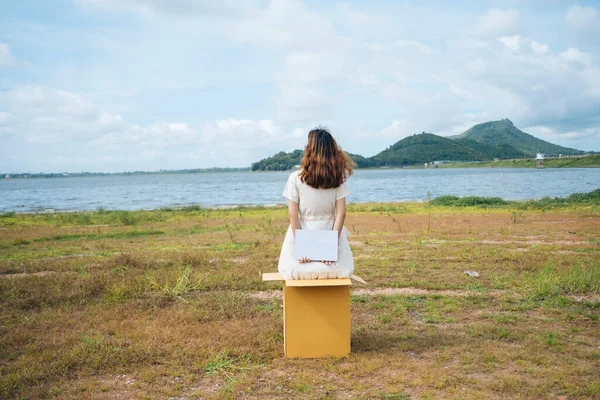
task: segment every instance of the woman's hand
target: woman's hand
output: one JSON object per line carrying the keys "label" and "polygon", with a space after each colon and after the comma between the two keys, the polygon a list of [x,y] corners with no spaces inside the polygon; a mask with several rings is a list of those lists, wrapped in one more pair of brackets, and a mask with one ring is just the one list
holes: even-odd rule
{"label": "woman's hand", "polygon": [[[299,263],[307,263],[311,261],[308,257],[305,256],[298,260]],[[322,260],[320,261],[326,265],[334,265],[337,263],[334,261],[328,261]]]}

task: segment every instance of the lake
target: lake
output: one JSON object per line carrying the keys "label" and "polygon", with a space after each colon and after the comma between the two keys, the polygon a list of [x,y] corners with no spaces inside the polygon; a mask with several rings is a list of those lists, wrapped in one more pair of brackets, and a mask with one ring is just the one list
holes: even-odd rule
{"label": "lake", "polygon": [[[285,204],[285,199],[281,194],[290,172],[243,172],[147,175],[17,179],[0,179],[0,212],[25,212],[95,210],[99,208],[128,210],[183,206],[196,204],[207,207],[242,205],[262,205]],[[427,198],[428,190],[432,198],[442,195],[471,196],[497,196],[509,200],[539,199],[545,196],[562,197],[577,192],[589,192],[600,187],[600,168],[538,169],[500,169],[482,168],[478,169],[403,169],[357,170],[347,183],[351,193],[347,200],[354,203],[372,202],[422,201]]]}

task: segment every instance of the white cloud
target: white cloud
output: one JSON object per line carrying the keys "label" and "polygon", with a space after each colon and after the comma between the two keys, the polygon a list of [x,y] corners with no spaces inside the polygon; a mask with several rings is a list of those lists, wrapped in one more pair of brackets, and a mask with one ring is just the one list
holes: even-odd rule
{"label": "white cloud", "polygon": [[546,126],[534,126],[525,128],[523,129],[537,137],[547,141],[565,146],[578,146],[578,142],[585,140],[596,140],[600,141],[600,129],[594,127],[575,131],[566,131],[560,132],[553,128]]}
{"label": "white cloud", "polygon": [[484,59],[479,58],[478,59],[471,61],[467,63],[467,68],[471,71],[476,74],[481,74],[485,72],[486,70],[487,64]]}
{"label": "white cloud", "polygon": [[513,9],[490,9],[484,16],[479,17],[476,30],[476,33],[485,36],[496,36],[513,33],[519,30],[520,24],[520,15],[518,11]]}
{"label": "white cloud", "polygon": [[345,73],[338,55],[329,52],[313,51],[292,51],[284,56],[285,71],[280,77],[282,82],[305,83],[309,83],[318,82],[327,79],[334,79],[343,77]]}
{"label": "white cloud", "polygon": [[[284,149],[289,151],[302,145],[304,138],[303,129],[286,130],[271,120],[227,119],[206,122],[197,126],[182,122],[159,121],[148,125],[140,125],[127,122],[123,117],[106,112],[79,94],[36,86],[23,86],[0,93],[0,106],[8,111],[0,111],[0,134],[11,140],[30,146],[43,146],[50,152],[43,156],[55,163],[65,159],[64,151],[90,154],[90,160],[98,162],[99,157],[109,157],[126,162],[121,168],[151,168],[149,162],[181,168],[223,166],[248,166],[252,162]],[[196,165],[182,164],[190,154],[194,154]],[[51,148],[59,148],[61,153],[52,155]],[[78,170],[86,165],[80,165],[69,170]]]}
{"label": "white cloud", "polygon": [[569,61],[580,63],[586,65],[590,65],[593,58],[591,54],[583,52],[575,48],[569,48],[560,54],[563,58]]}
{"label": "white cloud", "polygon": [[579,5],[574,5],[569,7],[565,16],[565,20],[569,26],[576,30],[591,31],[600,31],[600,20],[596,8],[591,6],[587,7],[583,7]]}
{"label": "white cloud", "polygon": [[550,50],[548,45],[539,43],[535,41],[532,41],[531,46],[532,50],[537,53],[542,53],[540,54],[546,53]]}
{"label": "white cloud", "polygon": [[384,127],[381,131],[381,136],[389,137],[396,141],[409,136],[417,132],[412,131],[407,120],[393,120],[389,126]]}
{"label": "white cloud", "polygon": [[585,69],[582,73],[583,78],[587,86],[586,89],[586,93],[596,98],[600,98],[600,67],[593,67]]}
{"label": "white cloud", "polygon": [[346,3],[338,3],[337,8],[341,13],[345,23],[354,28],[363,28],[371,26],[381,22],[378,18],[373,17],[373,16],[366,13],[360,12],[354,9],[350,4]]}
{"label": "white cloud", "polygon": [[20,86],[11,90],[0,92],[0,107],[5,109],[10,126],[5,125],[3,130],[5,134],[13,133],[19,135],[27,142],[44,142],[51,143],[64,140],[79,141],[84,141],[120,128],[123,123],[121,118],[117,115],[111,115],[97,110],[80,95],[62,90],[54,90],[38,86]]}
{"label": "white cloud", "polygon": [[174,1],[156,0],[75,0],[78,5],[87,9],[99,9],[114,12],[132,12],[140,14],[146,17],[158,17],[162,16],[173,17],[182,17],[187,18],[197,16],[217,16],[238,15],[253,7],[256,2],[251,0],[221,0],[217,1],[207,0],[178,0]]}
{"label": "white cloud", "polygon": [[15,61],[8,44],[0,42],[0,67],[7,67],[13,65]]}
{"label": "white cloud", "polygon": [[274,99],[278,120],[285,122],[302,122],[319,120],[324,121],[328,121],[333,117],[332,113],[334,104],[318,86],[313,85],[289,84],[285,83],[280,85],[280,90]]}
{"label": "white cloud", "polygon": [[498,39],[501,42],[507,47],[511,50],[516,51],[520,50],[522,38],[520,35],[514,35],[512,36],[505,36]]}
{"label": "white cloud", "polygon": [[332,24],[320,15],[306,8],[303,2],[298,0],[271,0],[265,8],[253,10],[247,14],[239,21],[229,27],[231,36],[241,43],[255,45],[274,50],[299,50],[331,48],[336,42],[336,36]]}
{"label": "white cloud", "polygon": [[428,54],[433,54],[438,53],[436,50],[428,46],[427,46],[420,42],[412,40],[396,40],[391,43],[391,47],[397,48],[406,49],[410,51],[415,51],[419,53]]}

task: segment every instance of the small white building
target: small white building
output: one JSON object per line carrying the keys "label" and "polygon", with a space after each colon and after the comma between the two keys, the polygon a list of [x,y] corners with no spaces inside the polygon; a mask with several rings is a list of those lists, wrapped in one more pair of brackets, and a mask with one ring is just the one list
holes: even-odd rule
{"label": "small white building", "polygon": [[545,168],[544,167],[544,155],[541,153],[537,153],[536,156],[536,168],[541,169]]}

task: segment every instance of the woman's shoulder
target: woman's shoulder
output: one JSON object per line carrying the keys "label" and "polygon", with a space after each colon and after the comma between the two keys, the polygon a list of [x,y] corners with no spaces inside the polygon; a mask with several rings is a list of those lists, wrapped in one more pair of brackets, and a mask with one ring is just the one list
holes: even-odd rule
{"label": "woman's shoulder", "polygon": [[296,170],[292,172],[291,172],[288,179],[293,180],[299,179],[300,171],[302,170]]}

